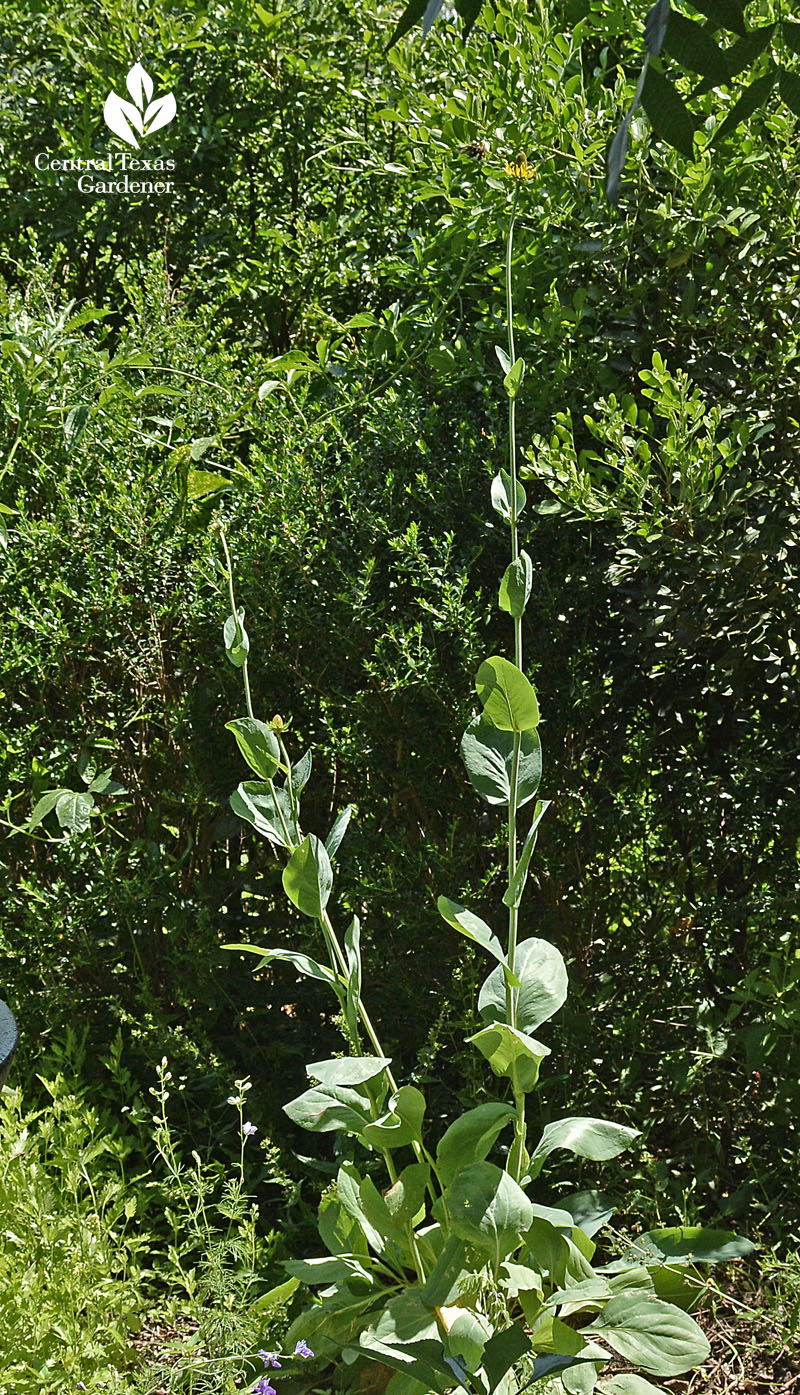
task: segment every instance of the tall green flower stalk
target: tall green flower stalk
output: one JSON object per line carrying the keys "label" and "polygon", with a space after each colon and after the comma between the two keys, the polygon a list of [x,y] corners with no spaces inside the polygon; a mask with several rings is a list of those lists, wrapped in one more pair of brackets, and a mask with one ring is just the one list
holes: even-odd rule
{"label": "tall green flower stalk", "polygon": [[[511,565],[514,576],[520,573],[519,527],[516,434],[516,398],[524,373],[524,363],[518,374],[513,373],[517,361],[515,348],[512,267],[513,240],[520,186],[516,185],[514,193],[506,241],[506,314],[509,362],[512,367],[507,372],[505,383],[508,394],[508,438],[512,509],[509,521],[511,541]],[[508,885],[512,886],[517,868],[517,831],[516,808],[518,795],[521,734],[515,730],[508,815]],[[515,1128],[515,1144],[509,1159],[511,1171],[518,1181],[526,1163],[525,1143],[526,1133],[525,1098],[515,1071],[512,1077],[516,1113]],[[518,933],[519,906],[513,903],[508,909],[508,931],[507,954],[510,972],[514,974]],[[513,612],[515,664],[519,670],[523,670],[522,610],[518,605]],[[517,991],[509,979],[506,984],[507,1018],[510,1026],[516,1029]],[[530,575],[524,571],[528,554],[523,554],[521,569],[525,577]],[[503,591],[499,601],[503,605]]]}
{"label": "tall green flower stalk", "polygon": [[[222,536],[230,610],[224,629],[227,657],[242,673],[247,715],[227,723],[256,779],[244,780],[231,798],[232,809],[284,856],[283,889],[293,906],[317,925],[321,958],[287,947],[227,946],[254,954],[261,969],[280,961],[328,985],[336,997],[349,1054],[307,1064],[310,1087],[283,1107],[291,1122],[313,1132],[343,1135],[335,1184],[322,1199],[317,1227],[327,1255],[285,1262],[289,1277],[266,1301],[288,1303],[303,1284],[306,1298],[287,1334],[287,1343],[310,1341],[318,1360],[336,1365],[338,1386],[356,1395],[373,1380],[367,1368],[377,1362],[385,1395],[446,1395],[458,1386],[470,1395],[517,1395],[541,1379],[562,1395],[660,1395],[640,1376],[601,1378],[612,1351],[637,1362],[651,1375],[676,1376],[706,1357],[709,1345],[692,1317],[660,1299],[653,1256],[668,1255],[672,1274],[701,1247],[704,1259],[745,1252],[740,1241],[652,1231],[622,1260],[594,1270],[595,1233],[609,1216],[585,1192],[554,1209],[529,1196],[551,1153],[560,1149],[597,1163],[616,1156],[634,1140],[636,1131],[622,1124],[578,1116],[551,1120],[529,1152],[525,1102],[551,1049],[532,1035],[562,1007],[568,992],[566,965],[557,947],[538,937],[520,937],[519,912],[539,824],[548,805],[536,799],[541,776],[538,699],[523,669],[523,618],[532,590],[532,561],[520,544],[520,518],[528,500],[516,474],[516,403],[526,370],[514,342],[513,247],[520,183],[513,193],[505,243],[507,347],[496,347],[508,403],[508,458],[491,483],[491,505],[509,529],[511,555],[500,585],[499,607],[514,620],[514,661],[496,654],[484,660],[475,679],[480,710],[460,742],[466,772],[478,796],[507,815],[507,943],[475,912],[443,895],[437,903],[442,918],[494,962],[478,996],[479,1027],[469,1039],[514,1101],[484,1099],[431,1139],[424,1093],[413,1084],[399,1084],[363,1000],[359,921],[354,917],[341,939],[330,906],[336,856],[351,814],[342,809],[325,839],[301,831],[301,796],[311,773],[311,753],[290,761],[283,718],[261,723],[254,714],[248,674],[249,642],[235,597],[230,552]],[[526,160],[505,170],[519,182],[531,176]],[[521,825],[526,805],[536,800],[526,831]],[[513,1130],[504,1153],[500,1137]]]}

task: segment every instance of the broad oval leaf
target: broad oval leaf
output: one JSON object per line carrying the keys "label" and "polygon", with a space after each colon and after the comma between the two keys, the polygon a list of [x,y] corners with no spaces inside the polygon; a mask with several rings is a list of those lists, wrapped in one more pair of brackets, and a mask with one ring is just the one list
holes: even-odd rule
{"label": "broad oval leaf", "polygon": [[533,1220],[533,1211],[529,1199],[508,1173],[488,1162],[478,1162],[460,1170],[455,1176],[448,1191],[447,1204],[454,1233],[492,1256],[497,1265],[518,1245],[521,1234],[528,1230]]}
{"label": "broad oval leaf", "polygon": [[[521,984],[517,997],[517,1027],[525,1033],[533,1032],[560,1009],[567,997],[568,985],[566,966],[559,950],[549,942],[538,938],[529,938],[518,945],[515,960],[515,972]],[[489,1023],[505,1020],[506,1006],[505,979],[502,968],[492,971],[480,991],[478,1005],[482,1018]]]}
{"label": "broad oval leaf", "polygon": [[55,807],[61,797],[70,792],[60,788],[44,793],[36,804],[26,827],[28,832],[32,832]]}
{"label": "broad oval leaf", "polygon": [[535,728],[539,722],[539,712],[537,700],[532,686],[527,678],[516,665],[501,656],[493,656],[481,663],[476,680],[476,689],[483,708],[485,719],[500,730],[522,732]]}
{"label": "broad oval leaf", "polygon": [[61,827],[69,833],[83,833],[88,829],[92,812],[95,806],[94,797],[88,792],[66,791],[60,795],[55,804],[55,813]]}
{"label": "broad oval leaf", "polygon": [[500,1133],[514,1116],[514,1109],[509,1105],[499,1102],[491,1102],[476,1107],[468,1111],[450,1125],[440,1141],[437,1151],[437,1168],[444,1182],[449,1181],[459,1168],[474,1162],[484,1161]]}
{"label": "broad oval leaf", "polygon": [[697,1226],[674,1226],[654,1229],[636,1238],[621,1258],[631,1264],[664,1263],[668,1264],[713,1263],[725,1262],[745,1257],[753,1253],[756,1247],[749,1239],[725,1231]]}
{"label": "broad oval leaf", "polygon": [[373,1079],[382,1073],[391,1062],[391,1058],[373,1057],[349,1057],[337,1058],[306,1064],[306,1074],[312,1079],[323,1085],[357,1086]]}
{"label": "broad oval leaf", "polygon": [[285,848],[293,848],[299,836],[287,793],[283,790],[258,781],[241,782],[230,798],[230,806],[236,815],[253,826],[256,831],[276,845]]}
{"label": "broad oval leaf", "polygon": [[443,1347],[435,1314],[424,1305],[415,1291],[408,1289],[387,1302],[374,1323],[360,1334],[359,1343],[364,1353],[420,1382],[426,1390],[438,1391],[441,1387],[443,1371],[452,1380],[451,1374],[443,1362]]}
{"label": "broad oval leaf", "polygon": [[530,556],[523,550],[516,559],[508,565],[501,582],[499,594],[499,608],[517,618],[523,616],[532,588],[532,562]]}
{"label": "broad oval leaf", "polygon": [[227,657],[233,666],[241,669],[246,662],[249,651],[249,640],[244,625],[244,609],[238,609],[236,616],[232,615],[228,616],[223,627],[223,635]]}
{"label": "broad oval leaf", "polygon": [[353,811],[353,805],[347,805],[337,816],[325,841],[325,846],[329,856],[333,860],[346,833]]}
{"label": "broad oval leaf", "polygon": [[633,1373],[626,1373],[612,1377],[609,1381],[604,1381],[597,1389],[605,1395],[664,1395],[662,1388],[655,1386],[644,1378]]}
{"label": "broad oval leaf", "polygon": [[308,1285],[322,1283],[331,1284],[346,1278],[352,1273],[366,1273],[362,1266],[355,1262],[336,1257],[325,1256],[311,1259],[282,1261],[282,1266],[290,1275]]}
{"label": "broad oval leaf", "polygon": [[226,729],[232,732],[243,757],[252,770],[262,779],[268,781],[274,776],[280,766],[280,747],[274,731],[266,724],[249,716],[231,720],[226,725]]}
{"label": "broad oval leaf", "polygon": [[291,774],[292,786],[296,794],[300,794],[305,787],[310,777],[312,768],[313,757],[310,749],[298,760],[292,769]]}
{"label": "broad oval leaf", "polygon": [[[502,731],[478,716],[468,726],[461,740],[461,754],[472,786],[479,795],[492,805],[509,805],[515,736],[512,732]],[[541,745],[537,730],[532,730],[521,733],[517,789],[517,810],[534,797],[539,787],[542,770]]]}
{"label": "broad oval leaf", "polygon": [[251,1306],[251,1312],[262,1317],[275,1308],[286,1306],[299,1286],[299,1279],[292,1278],[274,1287],[257,1299]]}
{"label": "broad oval leaf", "polygon": [[291,1120],[309,1131],[318,1132],[344,1131],[360,1135],[369,1119],[369,1108],[367,1100],[353,1090],[336,1086],[315,1086],[283,1106],[283,1110]]}
{"label": "broad oval leaf", "polygon": [[421,1130],[426,1104],[424,1095],[415,1086],[403,1085],[389,1102],[388,1111],[380,1118],[367,1124],[362,1136],[376,1149],[385,1150],[422,1142]]}
{"label": "broad oval leaf", "polygon": [[411,1290],[407,1290],[388,1302],[378,1318],[373,1331],[374,1335],[388,1345],[399,1346],[421,1342],[433,1337],[439,1342],[439,1331],[435,1316],[421,1303],[417,1294]]}
{"label": "broad oval leaf", "polygon": [[710,1346],[704,1334],[694,1319],[674,1306],[656,1298],[638,1294],[633,1296],[620,1296],[609,1301],[598,1316],[592,1319],[591,1330],[599,1334],[617,1352],[649,1373],[666,1377],[679,1375],[705,1361],[710,1353]]}
{"label": "broad oval leaf", "polygon": [[450,1356],[462,1359],[468,1372],[475,1372],[481,1363],[486,1345],[492,1334],[492,1326],[486,1318],[460,1306],[441,1306],[439,1310],[439,1316],[447,1334],[447,1345]]}
{"label": "broad oval leaf", "polygon": [[336,1180],[336,1194],[343,1207],[358,1225],[368,1245],[377,1253],[381,1253],[385,1250],[384,1237],[380,1230],[373,1225],[364,1208],[363,1191],[364,1180],[358,1170],[352,1162],[344,1162],[340,1168]]}
{"label": "broad oval leaf", "polygon": [[553,1151],[563,1148],[582,1158],[594,1161],[605,1161],[620,1155],[639,1135],[639,1131],[614,1122],[582,1117],[571,1117],[554,1121],[546,1126],[538,1143],[531,1156],[531,1174],[537,1176],[545,1159]]}
{"label": "broad oval leaf", "polygon": [[432,1308],[455,1302],[460,1294],[471,1280],[474,1273],[474,1265],[471,1252],[463,1241],[451,1233],[444,1242],[420,1291],[420,1296],[427,1307]]}
{"label": "broad oval leaf", "polygon": [[512,518],[517,519],[526,506],[527,498],[523,485],[517,480],[515,489],[510,475],[502,468],[494,478],[491,485],[491,505],[504,521],[511,523]]}
{"label": "broad oval leaf", "polygon": [[283,872],[282,883],[288,897],[303,914],[312,918],[320,919],[329,898],[333,883],[333,873],[329,857],[323,843],[314,834],[309,834],[293,853]]}
{"label": "broad oval leaf", "polygon": [[532,1365],[530,1379],[532,1383],[554,1374],[568,1370],[573,1367],[585,1364],[587,1359],[581,1357],[547,1353],[537,1355]]}
{"label": "broad oval leaf", "polygon": [[392,1218],[399,1224],[406,1225],[412,1223],[425,1203],[426,1190],[430,1180],[430,1168],[428,1164],[418,1162],[407,1165],[398,1178],[384,1195],[385,1203]]}
{"label": "broad oval leaf", "polygon": [[595,1190],[584,1190],[561,1200],[562,1207],[572,1216],[574,1224],[582,1229],[590,1238],[600,1230],[619,1208],[613,1198]]}
{"label": "broad oval leaf", "polygon": [[538,1079],[541,1062],[551,1053],[549,1048],[533,1038],[504,1022],[496,1022],[482,1029],[468,1039],[483,1055],[496,1075],[516,1080],[520,1088],[527,1092],[534,1089]]}
{"label": "broad oval leaf", "polygon": [[531,1350],[531,1341],[518,1322],[504,1329],[496,1332],[487,1344],[484,1354],[483,1366],[488,1378],[490,1395],[500,1384],[507,1372],[525,1355]]}
{"label": "broad oval leaf", "polygon": [[525,370],[525,361],[521,358],[517,358],[507,373],[504,378],[504,387],[509,398],[513,400],[518,396],[524,378]]}

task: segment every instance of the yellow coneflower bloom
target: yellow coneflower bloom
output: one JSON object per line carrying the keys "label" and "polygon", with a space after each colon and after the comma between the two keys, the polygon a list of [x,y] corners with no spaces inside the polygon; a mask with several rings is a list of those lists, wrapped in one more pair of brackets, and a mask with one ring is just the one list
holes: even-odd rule
{"label": "yellow coneflower bloom", "polygon": [[520,151],[517,156],[517,160],[514,164],[508,161],[504,162],[504,172],[508,177],[521,180],[528,180],[534,177],[535,169],[528,164],[525,151]]}

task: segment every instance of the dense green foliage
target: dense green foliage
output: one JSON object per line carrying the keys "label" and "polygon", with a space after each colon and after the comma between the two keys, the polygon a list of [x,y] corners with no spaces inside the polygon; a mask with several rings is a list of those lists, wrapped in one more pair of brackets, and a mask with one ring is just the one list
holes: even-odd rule
{"label": "dense green foliage", "polygon": [[[300,746],[313,745],[316,777],[306,799],[313,829],[348,801],[358,805],[339,862],[370,960],[370,1008],[397,1063],[424,1083],[437,1121],[480,1099],[484,1078],[465,1043],[480,965],[435,911],[443,888],[492,918],[501,901],[499,820],[476,812],[457,754],[478,663],[505,643],[493,602],[506,559],[502,531],[486,521],[485,492],[506,450],[495,395],[508,189],[502,165],[524,147],[534,176],[521,186],[514,270],[519,350],[529,364],[517,411],[531,503],[522,539],[534,565],[524,644],[542,703],[550,808],[529,889],[528,931],[554,940],[568,961],[573,994],[553,1034],[562,1068],[542,1090],[542,1121],[570,1109],[634,1118],[646,1146],[625,1168],[631,1207],[648,1223],[735,1216],[738,1228],[788,1238],[797,1219],[798,800],[798,321],[796,120],[775,97],[712,156],[698,140],[692,159],[640,138],[630,148],[627,212],[611,214],[603,194],[605,149],[633,94],[614,36],[633,32],[633,7],[575,16],[570,7],[484,9],[467,44],[444,17],[422,46],[414,36],[384,51],[395,15],[369,4],[165,6],[148,18],[127,6],[2,2],[0,126],[0,489],[5,819],[0,987],[24,1029],[16,1073],[30,1111],[47,1102],[34,1076],[76,1019],[88,1034],[77,1090],[91,1109],[111,1088],[102,1062],[121,1023],[131,1104],[152,1085],[162,1055],[186,1081],[170,1106],[187,1155],[237,1156],[236,1122],[225,1107],[234,1076],[253,1076],[249,1108],[276,1151],[251,1155],[251,1185],[277,1170],[262,1213],[306,1238],[313,1195],[295,1196],[306,1142],[281,1119],[280,1104],[303,1087],[303,1062],[338,1049],[329,1003],[282,965],[254,981],[247,961],[220,948],[235,939],[309,947],[302,926],[288,923],[270,851],[242,836],[227,800],[242,774],[224,723],[238,708],[237,678],[219,656],[227,602],[214,523],[225,520],[254,651],[251,679],[261,712],[291,714]],[[174,196],[78,196],[74,175],[34,170],[36,152],[84,157],[117,148],[101,120],[102,102],[139,57],[179,103],[158,147],[179,166]],[[82,790],[107,769],[125,792],[97,794],[88,828],[65,837],[54,812],[21,832],[46,790]],[[147,1134],[132,1124],[128,1145],[146,1167]],[[155,1212],[144,1208],[156,1250],[170,1243]],[[716,114],[719,92],[694,96],[702,117]]]}

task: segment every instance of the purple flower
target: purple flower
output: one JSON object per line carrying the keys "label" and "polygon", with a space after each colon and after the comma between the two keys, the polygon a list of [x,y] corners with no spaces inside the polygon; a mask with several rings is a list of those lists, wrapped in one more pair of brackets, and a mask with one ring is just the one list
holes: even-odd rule
{"label": "purple flower", "polygon": [[83,1382],[79,1380],[76,1387],[79,1390],[86,1390],[87,1388]]}
{"label": "purple flower", "polygon": [[253,1136],[258,1132],[257,1126],[247,1120],[242,1127],[242,1132],[246,1139]]}
{"label": "purple flower", "polygon": [[261,1377],[253,1388],[253,1395],[276,1395],[276,1391],[269,1377],[265,1375]]}
{"label": "purple flower", "polygon": [[314,1353],[304,1340],[301,1339],[296,1345],[294,1355],[302,1357],[304,1359],[308,1359],[313,1357]]}
{"label": "purple flower", "polygon": [[281,1369],[281,1363],[277,1358],[277,1354],[273,1353],[269,1353],[262,1349],[256,1354],[263,1360],[265,1367],[271,1367],[275,1369]]}

